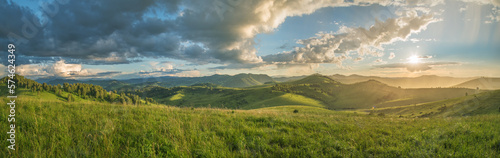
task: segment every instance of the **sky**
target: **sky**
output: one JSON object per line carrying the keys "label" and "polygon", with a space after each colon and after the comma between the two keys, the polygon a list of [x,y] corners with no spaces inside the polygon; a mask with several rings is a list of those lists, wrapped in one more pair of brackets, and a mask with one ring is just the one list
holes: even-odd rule
{"label": "sky", "polygon": [[[0,0],[0,43],[6,46],[1,50],[4,55],[10,42],[16,45],[16,73],[31,78],[67,78],[76,79],[107,78],[120,79],[167,76],[192,77],[225,74],[233,75],[243,73],[266,74],[270,76],[298,76],[318,73],[328,75],[338,74],[349,75],[353,74],[389,77],[415,77],[423,75],[462,77],[484,76],[489,77],[500,77],[500,0],[308,0],[299,1],[285,0],[207,0],[203,1],[185,0],[162,1],[158,0],[113,0],[101,1],[51,0],[47,1],[31,0],[8,1]],[[5,55],[0,57],[0,69],[5,70],[8,63]],[[2,77],[8,72],[0,71]]]}

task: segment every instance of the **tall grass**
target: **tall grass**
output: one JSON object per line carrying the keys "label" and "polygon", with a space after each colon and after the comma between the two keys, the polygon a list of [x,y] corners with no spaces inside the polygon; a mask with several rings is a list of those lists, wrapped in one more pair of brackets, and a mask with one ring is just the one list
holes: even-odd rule
{"label": "tall grass", "polygon": [[[89,102],[69,103],[55,100],[53,101],[26,98],[17,100],[16,111],[16,150],[12,151],[5,148],[0,153],[0,157],[498,157],[500,153],[500,115],[484,115],[469,117],[418,119],[373,116],[343,112],[328,111],[320,108],[295,106],[270,108],[254,110],[231,110],[200,108],[179,108],[164,106],[146,106],[118,105]],[[0,119],[1,139],[6,140],[8,106],[0,106]],[[7,141],[1,141],[2,147],[7,147]],[[0,100],[0,104],[5,105],[6,100]],[[298,109],[298,113],[293,113],[294,109]]]}

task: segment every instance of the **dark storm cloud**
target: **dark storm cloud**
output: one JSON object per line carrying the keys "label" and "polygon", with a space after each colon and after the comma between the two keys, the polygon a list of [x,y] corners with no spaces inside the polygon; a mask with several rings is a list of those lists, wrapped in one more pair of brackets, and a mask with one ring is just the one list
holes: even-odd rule
{"label": "dark storm cloud", "polygon": [[[7,43],[9,39],[8,33],[12,33],[25,39],[27,43],[18,43],[23,45],[18,48],[19,55],[38,57],[56,57],[79,59],[84,64],[117,64],[135,62],[130,58],[141,57],[162,57],[181,58],[179,50],[180,39],[170,31],[175,27],[173,22],[156,18],[150,18],[145,14],[160,14],[155,11],[161,10],[167,13],[175,13],[178,9],[179,1],[161,1],[145,0],[141,1],[129,0],[83,1],[70,1],[66,4],[60,4],[55,0],[48,6],[57,6],[53,15],[45,14],[42,25],[29,9],[19,7],[14,3],[8,4],[5,0],[1,0],[0,11],[2,20],[0,41]],[[27,32],[34,34],[34,37],[27,37],[23,34],[24,26],[35,26]],[[34,60],[42,58],[34,58]]]}

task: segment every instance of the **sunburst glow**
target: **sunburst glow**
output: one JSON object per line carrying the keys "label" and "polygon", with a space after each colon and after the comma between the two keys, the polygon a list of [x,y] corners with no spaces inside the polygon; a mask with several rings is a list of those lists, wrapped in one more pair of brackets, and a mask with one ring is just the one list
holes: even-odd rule
{"label": "sunburst glow", "polygon": [[408,58],[406,59],[408,59],[408,63],[410,63],[414,64],[419,63],[421,59],[420,60],[419,56],[415,55],[413,55]]}

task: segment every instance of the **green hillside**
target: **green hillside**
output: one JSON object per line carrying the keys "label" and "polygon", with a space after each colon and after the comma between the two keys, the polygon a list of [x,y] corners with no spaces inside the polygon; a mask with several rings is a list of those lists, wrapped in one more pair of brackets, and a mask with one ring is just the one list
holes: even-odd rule
{"label": "green hillside", "polygon": [[482,89],[486,89],[493,90],[500,89],[500,78],[489,78],[481,77],[483,78],[479,78],[472,80],[459,84],[458,84],[453,87],[461,87],[475,89],[477,88]]}
{"label": "green hillside", "polygon": [[[369,110],[349,111],[335,111],[324,109],[328,105],[321,100],[301,95],[305,92],[326,97],[334,96],[339,100],[349,98],[343,102],[357,102],[353,97],[357,96],[358,100],[369,93],[379,92],[376,97],[363,99],[370,102],[388,94],[391,89],[396,92],[387,99],[393,102],[408,100],[403,98],[391,98],[403,92],[411,94],[430,93],[422,96],[429,96],[444,92],[450,93],[460,89],[410,89],[406,90],[388,86],[376,81],[345,85],[320,75],[312,75],[301,80],[272,86],[245,88],[234,88],[222,87],[212,84],[199,84],[187,87],[177,87],[167,88],[155,86],[149,86],[134,92],[141,95],[156,96],[158,101],[181,107],[154,104],[151,99],[140,100],[142,104],[123,103],[118,100],[110,101],[91,95],[92,90],[87,94],[74,92],[85,88],[102,90],[95,86],[78,83],[64,85],[60,94],[54,91],[57,87],[37,83],[30,80],[20,79],[21,86],[17,89],[16,110],[16,151],[0,152],[0,157],[449,157],[497,157],[500,153],[500,115],[498,111],[500,91],[495,91],[475,94],[471,93],[467,96],[405,107],[401,106],[390,108],[376,108],[372,114],[368,114]],[[8,113],[0,113],[0,127],[9,127]],[[5,96],[6,88],[4,83],[0,88],[0,104],[5,105],[8,100]],[[0,111],[10,111],[9,106],[0,106]],[[2,141],[0,145],[5,146],[9,145],[9,141]],[[6,140],[9,135],[1,135],[0,139]],[[252,110],[236,110],[223,108],[239,108]],[[417,117],[437,116],[429,119],[411,117]],[[441,116],[465,116],[470,117],[451,117],[441,118]],[[67,97],[70,93],[73,97],[69,103]],[[422,113],[411,115],[409,111]],[[429,110],[439,110],[433,113]],[[127,97],[135,94],[123,95]],[[347,89],[351,90],[340,94]]]}
{"label": "green hillside", "polygon": [[325,106],[319,101],[306,97],[300,95],[276,91],[272,91],[271,87],[247,88],[238,88],[218,87],[208,86],[201,84],[203,85],[195,85],[187,87],[180,87],[166,88],[154,86],[148,87],[139,92],[138,94],[144,97],[151,97],[163,104],[184,107],[208,107],[219,108],[242,109],[253,109],[265,107],[288,105],[299,105],[321,107]]}
{"label": "green hillside", "polygon": [[320,107],[336,110],[343,110],[366,109],[374,107],[380,108],[416,104],[436,101],[459,97],[469,94],[475,94],[481,92],[477,90],[461,88],[436,88],[414,89],[405,89],[393,87],[374,80],[352,84],[343,84],[332,79],[326,76],[315,74],[295,81],[280,83],[264,84],[243,88],[232,88],[220,86],[212,83],[200,83],[189,86],[182,86],[167,88],[158,86],[158,84],[151,84],[143,88],[137,89],[123,89],[122,92],[136,94],[143,98],[147,97],[152,98],[162,104],[184,107],[210,107],[236,109],[253,109],[267,107],[289,105],[300,105]]}
{"label": "green hillside", "polygon": [[365,109],[374,107],[386,107],[397,106],[442,100],[447,99],[464,96],[466,94],[474,94],[478,92],[478,90],[462,88],[436,88],[414,89],[405,89],[392,87],[378,81],[373,80],[352,84],[343,84],[332,79],[326,76],[315,74],[299,80],[277,84],[272,87],[273,90],[298,94],[321,101],[329,109],[343,110],[356,109]]}
{"label": "green hillside", "polygon": [[15,84],[16,88],[16,95],[29,96],[35,96],[39,99],[59,100],[63,100],[69,102],[78,102],[83,99],[98,102],[118,103],[123,104],[130,104],[137,105],[153,103],[156,102],[150,98],[144,97],[144,99],[135,94],[123,92],[119,93],[115,91],[107,91],[100,86],[95,85],[91,84],[79,83],[74,83],[72,84],[66,83],[54,85],[47,84],[45,83],[41,84],[33,80],[24,77],[19,75],[15,75],[12,79],[8,77],[3,77],[0,81],[0,94],[7,95],[7,84],[8,80],[12,80]]}
{"label": "green hillside", "polygon": [[500,114],[500,90],[496,90],[498,91],[485,92],[478,94],[471,95],[450,99],[437,101],[433,102],[410,105],[404,106],[399,106],[387,108],[378,108],[372,111],[376,113],[382,113],[394,115],[398,115],[406,117],[437,117],[460,116],[465,116],[487,114]]}
{"label": "green hillside", "polygon": [[[142,106],[113,104],[97,102],[67,102],[55,99],[41,99],[28,95],[16,99],[16,150],[0,152],[0,157],[449,157],[497,157],[500,153],[500,115],[484,115],[469,117],[458,117],[442,119],[415,119],[378,116],[326,110],[321,108],[304,106],[286,106],[249,110],[232,110],[197,108],[181,108],[154,105]],[[0,117],[0,127],[7,127],[7,113],[1,112]],[[9,106],[0,106],[0,111],[8,111]],[[2,141],[0,145],[7,146],[9,141]],[[0,104],[5,104],[7,99],[0,99]],[[8,135],[2,134],[0,138],[6,140]],[[50,92],[41,92],[43,96]]]}
{"label": "green hillside", "polygon": [[66,83],[84,83],[98,85],[104,88],[109,91],[115,90],[119,91],[132,90],[138,90],[145,87],[154,85],[164,87],[188,86],[196,84],[200,84],[209,83],[219,85],[226,87],[248,87],[253,86],[262,85],[269,82],[275,82],[272,78],[266,75],[262,74],[242,74],[244,73],[232,76],[228,75],[217,75],[198,77],[172,77],[168,76],[164,77],[139,78],[135,79],[119,80],[85,80],[63,79],[54,79],[52,80],[44,78],[38,80],[41,82],[53,85],[61,84]]}

